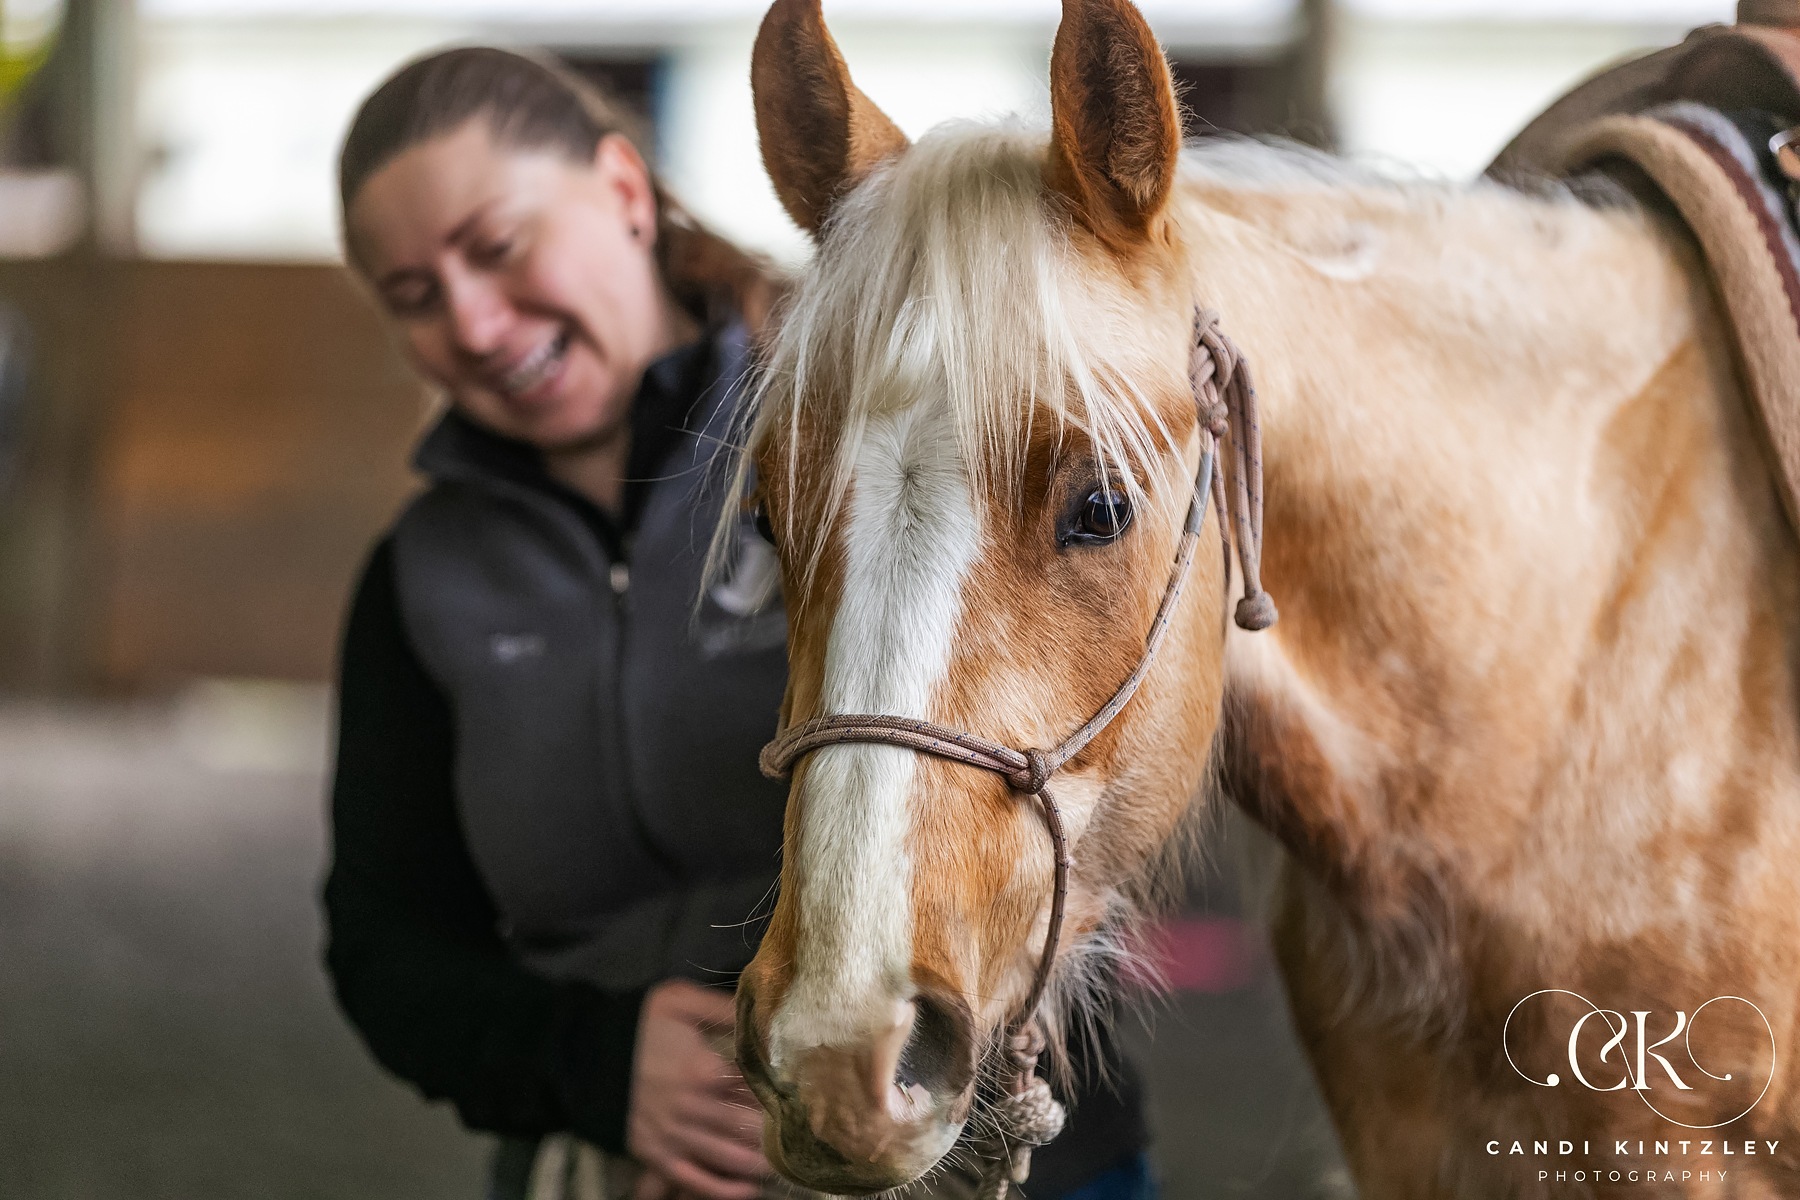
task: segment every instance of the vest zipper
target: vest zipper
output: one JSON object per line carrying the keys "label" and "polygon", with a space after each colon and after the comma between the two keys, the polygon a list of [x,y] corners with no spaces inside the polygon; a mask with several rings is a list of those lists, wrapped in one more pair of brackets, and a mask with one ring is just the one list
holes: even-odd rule
{"label": "vest zipper", "polygon": [[630,583],[629,555],[630,545],[628,539],[620,538],[619,557],[608,564],[607,581],[614,600],[615,620],[614,668],[612,681],[614,718],[619,758],[619,778],[624,789],[624,806],[640,843],[651,858],[672,875],[679,875],[672,858],[656,841],[640,808],[633,780],[630,731],[626,713],[627,700],[625,683],[628,634],[628,613],[626,601]]}

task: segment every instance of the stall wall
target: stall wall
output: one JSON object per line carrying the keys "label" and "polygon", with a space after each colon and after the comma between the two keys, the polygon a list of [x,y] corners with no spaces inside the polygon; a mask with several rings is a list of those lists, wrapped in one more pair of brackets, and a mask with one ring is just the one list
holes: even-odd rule
{"label": "stall wall", "polygon": [[99,632],[103,673],[110,681],[138,683],[169,676],[215,674],[318,678],[326,677],[348,588],[371,540],[394,513],[411,486],[405,461],[427,411],[425,394],[397,356],[365,298],[333,267],[140,262],[127,273],[124,302],[126,326],[117,399],[107,423],[98,474],[108,597]]}
{"label": "stall wall", "polygon": [[370,543],[413,487],[406,459],[430,407],[364,298],[339,267],[308,265],[73,261],[0,274],[0,292],[25,308],[39,343],[32,418],[24,444],[29,480],[10,504],[0,548],[27,580],[0,612],[0,646],[20,652],[0,669],[13,686],[137,688],[208,675],[327,679],[347,592]]}

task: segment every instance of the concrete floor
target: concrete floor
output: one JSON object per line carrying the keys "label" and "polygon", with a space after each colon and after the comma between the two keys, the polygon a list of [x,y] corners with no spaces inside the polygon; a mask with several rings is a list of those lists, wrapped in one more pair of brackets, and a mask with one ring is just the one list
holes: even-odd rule
{"label": "concrete floor", "polygon": [[[322,771],[327,754],[329,702],[322,690],[212,683],[156,704],[64,707],[33,703],[0,704],[0,1196],[10,1200],[412,1200],[477,1200],[487,1143],[379,1072],[335,1011],[319,962],[321,936],[316,901],[325,837]],[[1170,997],[1149,1029],[1134,1021],[1127,1036],[1149,1070],[1160,1167],[1168,1200],[1348,1195],[1329,1129],[1287,1026],[1278,992],[1269,980],[1232,993]]]}

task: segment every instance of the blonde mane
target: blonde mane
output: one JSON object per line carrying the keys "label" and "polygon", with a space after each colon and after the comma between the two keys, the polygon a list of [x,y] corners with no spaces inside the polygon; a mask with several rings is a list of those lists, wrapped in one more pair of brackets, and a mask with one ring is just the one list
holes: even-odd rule
{"label": "blonde mane", "polygon": [[[1124,336],[1134,317],[1072,248],[1068,220],[1054,208],[1042,184],[1047,132],[1018,124],[951,123],[934,130],[843,200],[824,232],[821,247],[778,318],[778,329],[742,416],[737,486],[741,494],[753,455],[772,443],[797,456],[802,415],[816,413],[840,431],[824,522],[829,525],[838,511],[868,421],[934,394],[945,398],[960,452],[976,487],[1009,488],[1016,482],[1035,421],[1049,418],[1060,434],[1072,429],[1091,440],[1105,466],[1156,464],[1166,456],[1170,436],[1147,398],[1146,382],[1168,372],[1165,360]],[[1121,469],[1122,483],[1140,501],[1151,481]]]}

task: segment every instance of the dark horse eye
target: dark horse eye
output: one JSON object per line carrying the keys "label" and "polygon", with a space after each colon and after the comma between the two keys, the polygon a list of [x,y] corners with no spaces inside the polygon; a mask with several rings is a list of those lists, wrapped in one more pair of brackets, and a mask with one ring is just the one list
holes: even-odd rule
{"label": "dark horse eye", "polygon": [[1082,530],[1096,538],[1111,540],[1123,533],[1131,518],[1131,510],[1128,499],[1121,493],[1105,488],[1094,491],[1087,499],[1082,516]]}
{"label": "dark horse eye", "polygon": [[1132,512],[1129,500],[1124,493],[1107,487],[1100,487],[1091,492],[1073,515],[1073,519],[1062,540],[1063,544],[1104,544],[1115,540],[1122,535],[1130,523]]}
{"label": "dark horse eye", "polygon": [[756,531],[762,538],[772,546],[776,543],[775,535],[763,504],[759,503],[754,506],[753,515],[753,520]]}

